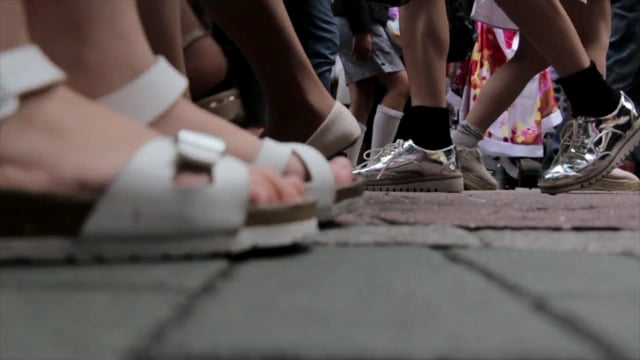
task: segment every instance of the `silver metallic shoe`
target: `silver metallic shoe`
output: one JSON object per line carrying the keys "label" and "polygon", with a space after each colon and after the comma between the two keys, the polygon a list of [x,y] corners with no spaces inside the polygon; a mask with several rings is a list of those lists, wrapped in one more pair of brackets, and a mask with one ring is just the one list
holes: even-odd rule
{"label": "silver metallic shoe", "polygon": [[432,151],[420,148],[411,141],[398,140],[394,143],[388,145],[383,148],[370,150],[365,153],[366,162],[356,167],[353,173],[366,179],[367,183],[367,190],[374,191],[429,192],[433,191],[444,192],[462,192],[464,188],[463,178],[456,159],[456,151],[454,146],[440,150]]}
{"label": "silver metallic shoe", "polygon": [[539,186],[542,192],[549,193],[559,193],[578,190],[596,182],[610,173],[640,142],[640,123],[637,110],[629,98],[623,92],[618,109],[612,115],[602,118],[596,118],[580,117],[569,121],[563,130],[560,150],[549,169],[544,172],[539,182]]}

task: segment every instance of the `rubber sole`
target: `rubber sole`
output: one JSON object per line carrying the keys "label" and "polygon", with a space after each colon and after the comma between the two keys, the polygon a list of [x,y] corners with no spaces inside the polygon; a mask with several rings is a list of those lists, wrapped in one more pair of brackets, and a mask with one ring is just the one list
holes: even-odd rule
{"label": "rubber sole", "polygon": [[587,191],[603,191],[608,192],[612,191],[617,192],[640,192],[640,183],[621,180],[610,180],[605,176],[600,180],[582,190]]}
{"label": "rubber sole", "polygon": [[464,191],[464,182],[462,176],[457,178],[439,179],[436,180],[430,179],[417,180],[403,183],[390,183],[382,184],[368,183],[366,189],[370,191],[385,192],[435,192],[458,193]]}
{"label": "rubber sole", "polygon": [[334,203],[332,207],[324,211],[320,211],[316,214],[320,223],[324,223],[332,221],[340,215],[356,211],[362,206],[363,202],[363,197],[359,196],[354,198],[346,199],[342,201]]}
{"label": "rubber sole", "polygon": [[479,177],[467,173],[463,173],[464,185],[464,189],[470,191],[488,191],[497,190],[497,185],[493,186],[483,179]]}
{"label": "rubber sole", "polygon": [[70,261],[89,262],[120,262],[125,261],[178,259],[219,255],[233,255],[256,249],[279,248],[295,245],[305,236],[318,232],[318,222],[316,218],[306,220],[279,225],[257,226],[245,227],[238,232],[208,236],[170,237],[155,237],[130,239],[116,238],[94,239],[88,240],[69,237],[24,237],[0,238],[0,262],[15,262],[19,261],[38,262],[66,262]]}
{"label": "rubber sole", "polygon": [[621,141],[620,150],[614,151],[615,155],[610,157],[603,164],[599,170],[588,177],[579,178],[575,183],[563,184],[558,186],[550,185],[546,185],[543,183],[538,183],[542,193],[553,194],[565,193],[566,192],[582,190],[597,182],[609,174],[614,169],[619,166],[622,162],[635,148],[640,142],[640,121],[637,121],[634,127]]}

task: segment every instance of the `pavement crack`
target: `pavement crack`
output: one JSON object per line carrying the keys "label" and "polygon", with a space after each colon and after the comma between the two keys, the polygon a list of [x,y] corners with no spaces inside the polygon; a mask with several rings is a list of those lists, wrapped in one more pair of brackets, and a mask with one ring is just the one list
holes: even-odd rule
{"label": "pavement crack", "polygon": [[179,304],[175,307],[168,317],[155,326],[149,334],[145,337],[140,346],[137,346],[128,352],[126,358],[138,360],[154,359],[153,350],[159,347],[167,337],[169,332],[189,318],[203,298],[208,297],[215,293],[219,288],[221,283],[233,273],[235,267],[233,262],[229,262],[225,267],[217,271],[207,278],[199,288],[192,292]]}
{"label": "pavement crack", "polygon": [[114,281],[111,282],[107,281],[102,282],[98,281],[92,282],[57,282],[51,283],[34,281],[32,282],[21,280],[19,281],[1,281],[0,286],[4,290],[10,290],[24,292],[33,292],[48,291],[55,292],[92,293],[96,292],[125,293],[129,294],[134,293],[162,293],[180,295],[189,293],[193,288],[184,286],[169,285],[163,282],[149,283],[125,283]]}
{"label": "pavement crack", "polygon": [[627,359],[629,358],[610,341],[598,334],[598,331],[590,328],[590,326],[574,316],[565,313],[551,304],[544,298],[511,281],[500,274],[454,251],[441,251],[440,253],[449,261],[481,276],[509,293],[517,299],[528,306],[541,315],[567,332],[583,340],[606,359]]}

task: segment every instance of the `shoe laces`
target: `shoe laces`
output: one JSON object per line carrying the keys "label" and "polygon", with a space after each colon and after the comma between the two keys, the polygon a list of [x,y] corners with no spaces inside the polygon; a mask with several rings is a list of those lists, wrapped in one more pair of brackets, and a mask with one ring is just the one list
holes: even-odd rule
{"label": "shoe laces", "polygon": [[365,152],[363,156],[365,160],[370,161],[374,161],[379,159],[385,156],[393,154],[397,149],[401,148],[404,144],[404,140],[397,140],[396,142],[388,144],[381,148],[371,149]]}
{"label": "shoe laces", "polygon": [[381,148],[377,148],[368,150],[362,155],[366,161],[356,167],[357,171],[358,170],[368,167],[371,163],[376,161],[387,156],[391,156],[385,164],[376,178],[379,179],[383,175],[387,168],[392,162],[394,158],[397,154],[397,150],[402,148],[404,145],[404,141],[400,139],[395,142],[388,144]]}
{"label": "shoe laces", "polygon": [[577,153],[581,154],[585,152],[587,148],[585,133],[581,127],[587,125],[582,122],[585,121],[581,119],[571,118],[567,123],[561,132],[561,136],[563,148],[563,152],[569,151],[573,149]]}

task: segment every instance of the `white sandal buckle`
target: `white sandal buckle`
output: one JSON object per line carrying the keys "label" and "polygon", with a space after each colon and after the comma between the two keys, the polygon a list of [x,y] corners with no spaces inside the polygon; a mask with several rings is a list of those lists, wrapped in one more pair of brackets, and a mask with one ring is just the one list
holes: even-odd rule
{"label": "white sandal buckle", "polygon": [[17,97],[13,95],[10,91],[3,86],[2,82],[0,82],[0,119],[6,118],[14,113],[18,109],[19,105],[19,101]]}
{"label": "white sandal buckle", "polygon": [[176,139],[177,149],[178,153],[182,160],[206,166],[213,166],[224,156],[226,149],[226,143],[220,138],[204,133],[188,130],[180,130],[177,135]]}

